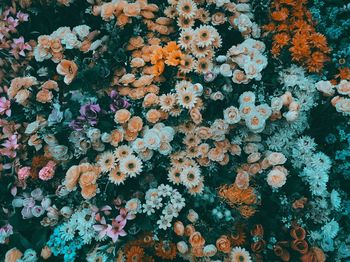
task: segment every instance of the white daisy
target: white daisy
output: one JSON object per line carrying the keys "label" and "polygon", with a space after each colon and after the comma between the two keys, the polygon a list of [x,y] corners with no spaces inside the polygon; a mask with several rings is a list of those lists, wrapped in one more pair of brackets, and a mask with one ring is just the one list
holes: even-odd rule
{"label": "white daisy", "polygon": [[132,154],[132,150],[129,146],[125,145],[123,145],[118,147],[117,147],[114,152],[114,154],[117,159],[118,162],[119,160],[124,158]]}
{"label": "white daisy", "polygon": [[181,180],[181,181],[187,188],[191,188],[196,186],[199,184],[201,176],[200,171],[197,167],[193,167],[191,166],[189,167],[185,167],[182,171],[180,176]]}
{"label": "white daisy", "polygon": [[195,93],[193,91],[189,90],[187,92],[187,90],[185,91],[179,91],[177,94],[177,100],[178,104],[184,108],[188,109],[192,109],[195,105],[197,102],[197,97]]}
{"label": "white daisy", "polygon": [[131,177],[136,177],[136,175],[140,174],[142,170],[143,165],[141,160],[137,157],[133,155],[130,155],[126,157],[121,159],[120,162],[120,171],[130,176]]}
{"label": "white daisy", "polygon": [[244,248],[238,247],[234,247],[231,252],[230,255],[230,261],[233,262],[252,262],[252,260],[248,251],[247,252]]}
{"label": "white daisy", "polygon": [[111,170],[115,167],[116,163],[116,158],[113,153],[114,152],[108,151],[99,155],[98,165],[101,167],[101,171],[103,172],[107,172]]}

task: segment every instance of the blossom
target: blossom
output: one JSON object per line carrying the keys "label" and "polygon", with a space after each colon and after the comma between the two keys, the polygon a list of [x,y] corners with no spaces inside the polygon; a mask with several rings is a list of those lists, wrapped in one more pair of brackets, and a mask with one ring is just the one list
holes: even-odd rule
{"label": "blossom", "polygon": [[77,74],[78,68],[74,61],[71,61],[64,59],[57,65],[56,69],[58,73],[63,76],[64,76],[64,83],[68,85],[71,83],[76,76]]}
{"label": "blossom", "polygon": [[0,100],[0,115],[6,114],[7,116],[11,116],[11,103],[9,99],[8,101],[5,97],[1,97]]}

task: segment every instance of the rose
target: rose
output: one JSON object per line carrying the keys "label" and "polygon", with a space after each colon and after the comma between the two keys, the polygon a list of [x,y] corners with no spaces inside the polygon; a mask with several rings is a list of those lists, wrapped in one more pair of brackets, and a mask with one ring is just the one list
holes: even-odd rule
{"label": "rose", "polygon": [[231,250],[231,246],[230,241],[227,236],[224,235],[222,236],[218,239],[217,238],[216,245],[217,249],[222,252],[227,253],[229,253]]}

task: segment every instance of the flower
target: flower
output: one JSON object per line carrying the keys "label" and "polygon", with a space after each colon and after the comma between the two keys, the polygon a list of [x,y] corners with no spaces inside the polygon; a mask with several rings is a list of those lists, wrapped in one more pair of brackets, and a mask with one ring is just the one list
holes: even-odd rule
{"label": "flower", "polygon": [[143,166],[141,161],[139,158],[132,155],[130,155],[120,160],[119,164],[120,170],[121,172],[126,174],[130,176],[131,177],[136,177],[136,175],[140,174]]}
{"label": "flower", "polygon": [[110,228],[107,229],[106,235],[111,238],[114,243],[118,240],[119,236],[126,236],[127,234],[124,229],[125,225],[126,227],[127,220],[125,219],[122,220],[117,218],[112,220],[112,224]]}
{"label": "flower", "polygon": [[11,103],[9,99],[8,101],[5,97],[1,97],[0,100],[0,115],[6,114],[8,117],[11,116],[11,111],[10,106],[11,108]]}
{"label": "flower", "polygon": [[108,151],[103,153],[102,153],[99,157],[98,163],[101,168],[102,173],[103,172],[106,172],[111,171],[114,167],[115,169],[116,161],[115,157],[113,153],[114,152]]}
{"label": "flower", "polygon": [[71,61],[64,59],[57,65],[56,69],[58,73],[63,76],[64,76],[64,83],[68,85],[71,83],[76,76],[77,74],[78,68],[74,61]]}
{"label": "flower", "polygon": [[271,171],[270,171],[267,177],[267,183],[273,188],[279,188],[283,186],[286,182],[286,174],[283,172],[275,168]]}
{"label": "flower", "polygon": [[252,260],[248,251],[247,251],[243,248],[239,247],[235,247],[231,250],[230,257],[232,262],[252,262]]}

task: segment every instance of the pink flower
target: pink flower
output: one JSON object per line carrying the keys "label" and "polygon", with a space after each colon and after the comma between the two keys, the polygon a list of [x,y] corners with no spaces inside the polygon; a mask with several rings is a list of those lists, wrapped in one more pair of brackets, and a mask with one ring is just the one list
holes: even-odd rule
{"label": "pink flower", "polygon": [[14,32],[16,31],[16,27],[17,27],[19,23],[18,24],[19,20],[17,19],[12,18],[14,17],[8,17],[6,20],[6,21],[8,25],[8,30]]}
{"label": "pink flower", "polygon": [[19,21],[24,22],[24,21],[28,21],[28,19],[29,15],[20,11],[19,11],[16,16],[19,20]]}
{"label": "pink flower", "polygon": [[39,172],[39,178],[42,180],[46,181],[52,179],[53,175],[54,177],[55,169],[55,162],[51,161],[49,161],[46,166],[42,168]]}
{"label": "pink flower", "polygon": [[0,100],[0,115],[3,115],[4,113],[8,116],[11,116],[11,108],[10,110],[11,103],[9,99],[8,101],[5,97],[1,97]]}
{"label": "pink flower", "polygon": [[25,52],[23,51],[28,50],[28,51],[32,50],[31,46],[27,43],[24,42],[24,38],[22,36],[19,38],[13,39],[13,43],[11,44],[12,50],[9,52],[11,53],[16,57],[18,54],[22,56],[25,56]]}
{"label": "pink flower", "polygon": [[92,227],[96,230],[95,231],[99,232],[98,237],[100,239],[104,238],[109,231],[112,230],[112,226],[108,224],[106,224],[106,221],[104,217],[102,217],[102,219],[100,221],[101,224],[99,225],[95,225]]}
{"label": "pink flower", "polygon": [[9,136],[7,140],[1,145],[5,147],[5,148],[0,149],[0,153],[7,156],[11,158],[15,158],[16,156],[16,150],[19,146],[17,143],[17,135],[14,134],[14,135]]}
{"label": "pink flower", "polygon": [[[118,240],[119,236],[126,236],[127,234],[123,228],[125,227],[126,223],[127,220],[124,219],[120,221],[118,221],[117,218],[113,220],[112,221],[112,228],[108,230],[107,231],[107,236],[108,236],[113,240],[111,241],[115,242]],[[118,219],[120,220],[120,218]]]}
{"label": "pink flower", "polygon": [[18,178],[21,180],[25,180],[28,176],[29,178],[30,172],[30,167],[23,167],[19,169],[18,172]]}
{"label": "pink flower", "polygon": [[120,214],[116,217],[116,220],[120,221],[125,220],[133,220],[136,216],[136,215],[128,213],[126,209],[125,208],[121,208],[120,210]]}

